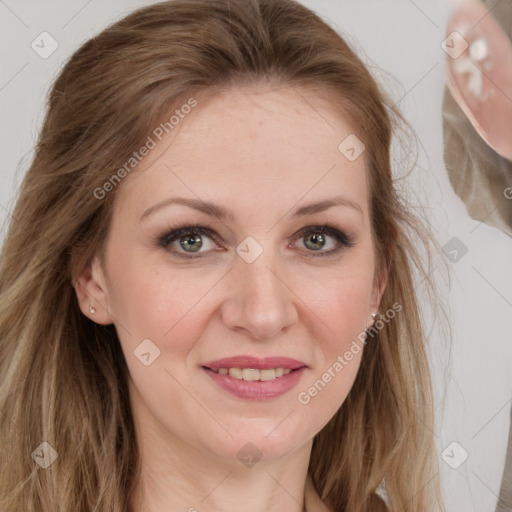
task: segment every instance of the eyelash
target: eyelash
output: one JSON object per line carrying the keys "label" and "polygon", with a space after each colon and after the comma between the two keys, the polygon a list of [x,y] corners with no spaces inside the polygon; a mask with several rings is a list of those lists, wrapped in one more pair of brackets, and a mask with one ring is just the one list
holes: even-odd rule
{"label": "eyelash", "polygon": [[[213,229],[202,225],[195,224],[195,225],[190,224],[179,227],[169,228],[167,233],[162,236],[157,237],[156,242],[157,246],[161,247],[171,252],[180,258],[191,259],[203,257],[206,251],[196,254],[176,251],[168,249],[170,244],[185,235],[191,234],[210,237],[214,242],[219,238]],[[294,235],[294,239],[299,239],[309,234],[325,234],[334,238],[342,246],[326,251],[322,251],[316,252],[312,250],[306,250],[312,257],[327,257],[336,255],[342,250],[353,246],[356,243],[349,237],[335,228],[327,225],[327,223],[324,225],[306,226],[300,230]]]}

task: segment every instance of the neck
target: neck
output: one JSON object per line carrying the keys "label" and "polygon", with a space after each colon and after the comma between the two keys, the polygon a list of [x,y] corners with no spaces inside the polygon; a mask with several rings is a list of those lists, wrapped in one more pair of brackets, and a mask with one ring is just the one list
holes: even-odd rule
{"label": "neck", "polygon": [[310,446],[304,446],[285,459],[269,462],[260,460],[252,467],[246,467],[238,461],[225,461],[213,460],[190,449],[182,447],[178,450],[148,450],[147,446],[142,451],[142,463],[140,477],[131,503],[133,512],[167,512],[171,510],[180,510],[190,512],[205,510],[212,512],[237,512],[242,509],[247,512],[276,512],[284,510],[291,512],[305,512],[304,501]]}

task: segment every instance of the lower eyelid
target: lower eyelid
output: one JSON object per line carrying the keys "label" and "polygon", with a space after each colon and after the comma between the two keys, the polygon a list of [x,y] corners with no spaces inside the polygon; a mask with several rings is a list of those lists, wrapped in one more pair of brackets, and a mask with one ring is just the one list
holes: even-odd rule
{"label": "lower eyelid", "polygon": [[303,257],[333,257],[340,256],[347,248],[352,247],[342,243],[343,242],[336,241],[336,246],[332,248],[325,250],[320,250],[316,251],[305,248],[298,251],[298,254]]}

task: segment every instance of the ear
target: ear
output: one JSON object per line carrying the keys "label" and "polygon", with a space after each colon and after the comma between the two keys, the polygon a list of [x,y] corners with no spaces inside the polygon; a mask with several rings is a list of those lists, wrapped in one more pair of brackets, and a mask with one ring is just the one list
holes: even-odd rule
{"label": "ear", "polygon": [[96,323],[103,325],[113,324],[113,320],[109,312],[108,301],[107,287],[102,263],[97,255],[90,260],[89,259],[78,272],[75,277],[73,283],[81,311],[89,318]]}
{"label": "ear", "polygon": [[480,1],[468,0],[458,3],[447,25],[447,36],[441,45],[447,54],[447,69],[448,87],[454,98],[473,126],[483,139],[492,149],[505,158],[512,160],[512,140],[509,135],[512,131],[512,45],[509,37],[505,34],[496,20]]}
{"label": "ear", "polygon": [[378,313],[382,299],[387,284],[388,276],[388,272],[384,269],[375,272],[373,286],[370,303],[370,307],[367,322],[369,327],[374,324],[375,320],[372,315],[372,313]]}

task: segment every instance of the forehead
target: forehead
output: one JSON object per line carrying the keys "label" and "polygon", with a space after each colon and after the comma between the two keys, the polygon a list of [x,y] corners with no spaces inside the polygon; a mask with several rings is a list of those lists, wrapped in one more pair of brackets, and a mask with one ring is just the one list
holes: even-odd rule
{"label": "forehead", "polygon": [[364,151],[355,161],[347,158],[344,141],[355,137],[354,130],[336,103],[326,94],[302,87],[245,86],[227,89],[215,95],[196,95],[197,105],[157,146],[126,181],[126,190],[120,195],[137,197],[147,206],[170,195],[185,195],[206,200],[257,205],[259,201],[268,207],[274,204],[279,206],[295,204],[303,198],[310,201],[341,193],[351,200],[360,202],[363,209],[367,210],[367,189]]}

